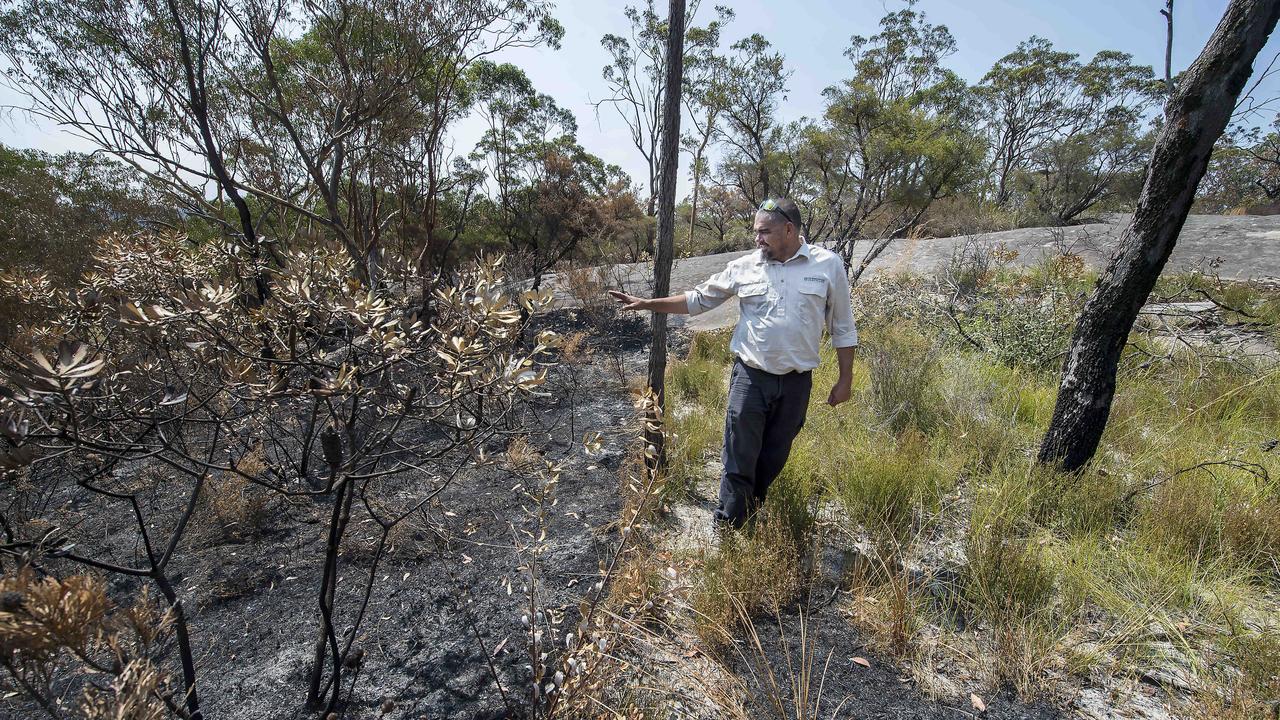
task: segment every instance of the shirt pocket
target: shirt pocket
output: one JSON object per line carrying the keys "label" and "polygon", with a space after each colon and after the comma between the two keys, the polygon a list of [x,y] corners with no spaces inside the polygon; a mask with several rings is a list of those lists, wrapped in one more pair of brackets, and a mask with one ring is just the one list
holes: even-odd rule
{"label": "shirt pocket", "polygon": [[750,317],[762,319],[773,314],[776,304],[773,299],[768,280],[745,283],[738,288],[738,295],[742,311]]}
{"label": "shirt pocket", "polygon": [[819,321],[825,319],[826,300],[828,292],[828,281],[825,277],[809,276],[802,279],[798,287],[798,302],[801,315],[806,321]]}

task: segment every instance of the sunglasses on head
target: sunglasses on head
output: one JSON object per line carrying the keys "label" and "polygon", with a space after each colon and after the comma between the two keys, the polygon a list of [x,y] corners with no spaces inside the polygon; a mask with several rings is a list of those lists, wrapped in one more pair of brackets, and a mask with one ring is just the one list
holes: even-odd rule
{"label": "sunglasses on head", "polygon": [[782,208],[774,199],[770,198],[761,203],[758,209],[760,211],[777,213],[781,215],[799,229],[801,224],[799,218],[794,216],[790,213]]}

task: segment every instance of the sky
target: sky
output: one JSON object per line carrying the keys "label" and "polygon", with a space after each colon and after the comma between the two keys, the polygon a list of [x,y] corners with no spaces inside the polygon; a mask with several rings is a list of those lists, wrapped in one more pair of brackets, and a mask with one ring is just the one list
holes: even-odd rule
{"label": "sky", "polygon": [[[922,0],[916,6],[932,23],[947,25],[957,42],[957,52],[944,63],[970,82],[977,82],[997,59],[1012,51],[1019,42],[1035,34],[1046,38],[1061,50],[1077,52],[1085,62],[1101,49],[1128,51],[1138,63],[1151,65],[1159,76],[1163,74],[1165,27],[1159,0]],[[822,90],[848,76],[852,67],[843,52],[853,34],[874,35],[880,17],[903,6],[903,2],[888,0],[718,0],[734,9],[736,18],[721,34],[725,45],[758,31],[786,56],[787,67],[793,71],[779,116],[784,121],[822,116]],[[592,104],[608,95],[600,73],[608,59],[599,39],[606,33],[629,34],[623,7],[635,0],[559,0],[554,13],[566,30],[560,49],[524,48],[510,50],[497,59],[521,66],[539,91],[550,95],[577,116],[579,141],[590,152],[625,169],[637,182],[646,175],[642,158],[630,142],[625,123],[607,105],[597,114]],[[1176,0],[1173,73],[1185,69],[1199,53],[1227,6],[1227,0]],[[36,148],[52,152],[89,148],[55,128],[29,121],[20,113],[0,113],[0,142],[11,146]],[[455,152],[467,154],[483,130],[478,121],[465,119],[453,132]],[[705,0],[691,24],[701,25],[713,18],[716,0]],[[8,88],[0,88],[0,106],[20,105],[23,99]],[[1258,60],[1261,66],[1280,49],[1280,40],[1273,39]],[[659,14],[666,13],[666,0],[656,0]],[[680,194],[687,192],[687,180],[682,178]],[[1280,82],[1269,84],[1280,95]]]}

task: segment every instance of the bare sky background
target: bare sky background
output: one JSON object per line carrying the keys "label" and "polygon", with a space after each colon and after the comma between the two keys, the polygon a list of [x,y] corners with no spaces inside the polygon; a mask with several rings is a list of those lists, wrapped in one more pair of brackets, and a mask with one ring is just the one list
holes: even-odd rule
{"label": "bare sky background", "polygon": [[[1083,62],[1102,49],[1121,50],[1163,74],[1165,31],[1161,0],[921,0],[916,7],[932,22],[948,26],[959,48],[945,63],[969,82],[977,82],[995,61],[1031,35],[1046,37],[1059,49],[1079,53]],[[843,55],[852,34],[873,35],[883,14],[903,7],[901,2],[876,0],[720,0],[734,9],[737,18],[723,32],[724,46],[759,31],[783,54],[793,72],[781,114],[782,121],[821,116],[823,109],[822,89],[850,75],[851,65]],[[537,88],[577,115],[581,145],[607,161],[621,166],[637,181],[645,175],[643,161],[630,142],[625,124],[610,107],[601,107],[598,119],[592,104],[608,95],[600,73],[608,58],[599,41],[606,32],[628,36],[623,0],[560,0],[554,13],[566,30],[561,49],[515,49],[496,59],[522,66]],[[1221,17],[1228,0],[1176,0],[1173,72],[1183,70],[1193,61]],[[0,142],[13,146],[53,151],[93,149],[51,126],[33,122],[20,113],[7,113],[0,118]],[[467,154],[483,130],[478,122],[467,120],[454,130],[455,153]],[[700,25],[713,18],[715,0],[706,0],[692,23]],[[22,105],[23,99],[7,88],[0,88],[0,106]],[[1280,47],[1275,37],[1258,59],[1264,66]],[[1280,94],[1280,82],[1269,82],[1262,95]],[[666,13],[666,0],[658,0],[658,13]],[[680,193],[687,192],[688,180],[682,177]],[[681,157],[682,176],[689,159]]]}

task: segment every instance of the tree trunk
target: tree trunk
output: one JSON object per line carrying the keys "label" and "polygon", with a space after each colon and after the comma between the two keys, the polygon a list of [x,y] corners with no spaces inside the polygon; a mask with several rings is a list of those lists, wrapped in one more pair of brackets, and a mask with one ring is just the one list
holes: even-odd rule
{"label": "tree trunk", "polygon": [[1165,76],[1164,80],[1166,88],[1166,94],[1171,96],[1173,91],[1172,70],[1173,26],[1173,20],[1174,0],[1166,0],[1166,8],[1160,12],[1165,16],[1167,25],[1165,57]]}
{"label": "tree trunk", "polygon": [[700,190],[702,159],[707,143],[705,138],[695,156],[693,164],[693,185],[691,197],[690,216],[687,241],[688,247],[692,248],[696,228]]}
{"label": "tree trunk", "polygon": [[[683,43],[685,32],[685,0],[670,0],[667,39],[667,73],[664,98],[658,218],[658,238],[654,267],[654,298],[669,295],[675,231],[675,199],[679,152],[683,63]],[[667,314],[653,312],[651,343],[648,372],[648,385],[654,392],[659,410],[665,407],[665,371],[667,363]],[[661,430],[646,432],[646,441],[657,449],[652,461],[656,468],[665,468],[665,451]]]}
{"label": "tree trunk", "polygon": [[182,702],[191,720],[203,720],[204,716],[200,708],[196,685],[196,669],[193,650],[190,642],[189,629],[183,605],[177,597],[172,585],[162,569],[153,566],[152,577],[165,599],[172,614],[182,670],[184,690],[182,694]]}
{"label": "tree trunk", "polygon": [[1082,313],[1068,350],[1053,416],[1039,451],[1039,461],[1075,471],[1092,459],[1105,428],[1115,390],[1117,366],[1129,332],[1169,256],[1187,216],[1211,154],[1252,71],[1252,65],[1280,16],[1280,0],[1232,0],[1215,32],[1168,100],[1165,124],[1154,146],[1136,211]]}
{"label": "tree trunk", "polygon": [[762,195],[759,202],[761,202],[772,197],[770,183],[770,175],[767,164],[767,155],[762,142],[757,138],[757,146],[760,164],[759,171],[759,175]]}

